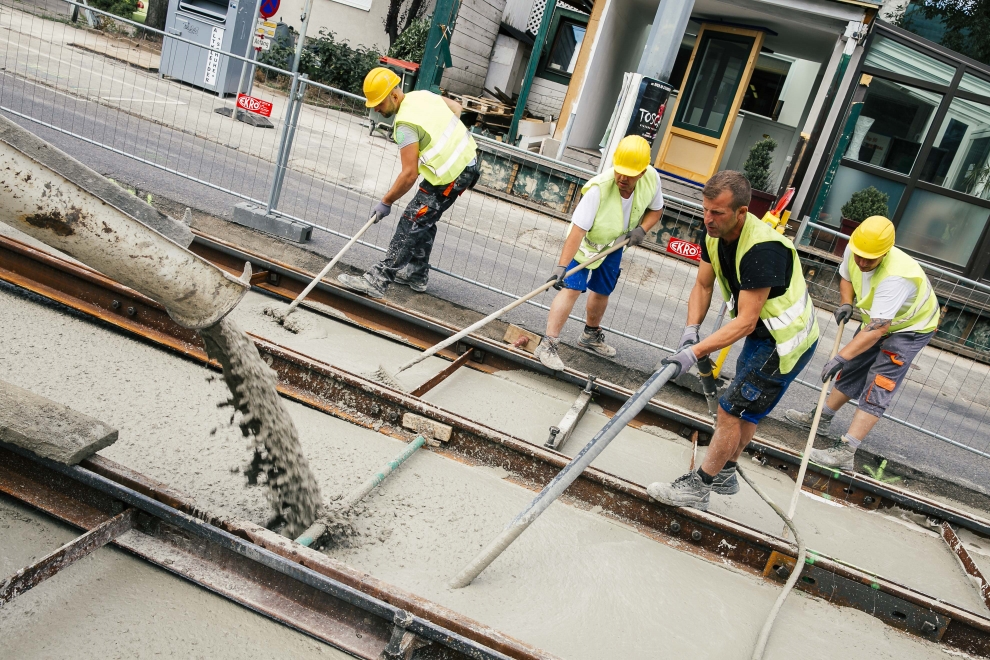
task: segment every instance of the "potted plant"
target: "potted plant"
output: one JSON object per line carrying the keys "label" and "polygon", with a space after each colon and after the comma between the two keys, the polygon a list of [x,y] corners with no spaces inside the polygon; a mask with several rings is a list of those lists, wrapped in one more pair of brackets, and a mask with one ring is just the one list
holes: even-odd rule
{"label": "potted plant", "polygon": [[[876,215],[887,217],[889,213],[889,195],[871,186],[853,194],[850,198],[841,208],[841,219],[840,232],[849,236],[866,218]],[[833,249],[833,253],[840,256],[844,253],[848,240],[838,239]]]}
{"label": "potted plant", "polygon": [[773,153],[777,146],[777,142],[772,137],[766,136],[751,147],[747,160],[743,167],[744,173],[749,180],[752,188],[752,200],[749,207],[751,213],[761,218],[771,209],[776,197],[770,191],[773,185],[773,175],[772,171]]}

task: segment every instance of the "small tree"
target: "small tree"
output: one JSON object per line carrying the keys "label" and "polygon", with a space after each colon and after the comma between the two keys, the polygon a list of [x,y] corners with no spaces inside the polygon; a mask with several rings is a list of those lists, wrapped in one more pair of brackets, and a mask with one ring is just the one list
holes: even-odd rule
{"label": "small tree", "polygon": [[148,0],[147,7],[147,12],[145,24],[148,27],[163,31],[165,30],[169,4],[168,0]]}
{"label": "small tree", "polygon": [[777,142],[771,137],[764,137],[751,148],[743,169],[753,189],[769,193],[772,185],[771,176],[771,169],[773,157],[773,153],[777,146]]}
{"label": "small tree", "polygon": [[425,16],[414,21],[404,30],[392,44],[388,51],[388,56],[397,59],[418,63],[422,60],[425,50],[426,43],[431,25],[431,16]]}
{"label": "small tree", "polygon": [[866,218],[876,215],[887,217],[888,212],[889,195],[880,191],[876,187],[871,186],[853,194],[847,203],[840,208],[842,217],[858,222],[863,222]]}
{"label": "small tree", "polygon": [[422,13],[427,9],[430,4],[421,0],[389,0],[389,6],[383,23],[385,30],[388,35],[390,48],[395,44],[400,35],[410,28],[415,21],[420,18]]}

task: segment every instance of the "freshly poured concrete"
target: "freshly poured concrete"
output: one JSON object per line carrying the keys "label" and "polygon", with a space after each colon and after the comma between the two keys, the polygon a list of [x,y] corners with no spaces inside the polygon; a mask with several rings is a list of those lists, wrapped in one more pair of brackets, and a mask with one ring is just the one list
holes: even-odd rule
{"label": "freshly poured concrete", "polygon": [[[779,586],[654,541],[607,518],[557,503],[469,588],[451,592],[445,584],[534,494],[499,477],[499,470],[473,467],[422,451],[367,500],[358,521],[363,535],[356,547],[336,549],[333,555],[382,579],[443,604],[566,658],[747,657]],[[204,368],[137,341],[0,289],[0,308],[5,309],[5,331],[0,340],[0,367],[6,379],[118,426],[121,440],[102,454],[191,494],[207,507],[263,523],[267,512],[262,490],[244,488],[242,476],[231,471],[247,457],[246,440],[225,427],[229,415],[215,406],[227,396],[222,382]],[[803,658],[930,658],[940,655],[939,647],[895,631],[868,615],[796,594],[785,604],[766,657],[791,658],[798,643]],[[347,492],[402,448],[402,443],[289,402],[305,451],[325,495]],[[316,344],[375,364],[407,349],[376,343],[340,345],[340,339],[356,332],[336,325]],[[243,325],[298,348],[268,320],[254,326],[238,318]],[[684,446],[637,431],[625,432],[647,444]],[[919,573],[932,570],[933,558],[914,552]],[[260,643],[261,653],[278,651],[277,644]],[[112,648],[114,636],[108,632],[104,642]]]}
{"label": "freshly poured concrete", "polygon": [[[0,609],[0,657],[13,659],[52,658],[200,658],[242,660],[246,658],[315,658],[342,660],[351,656],[270,620],[109,545],[69,567]],[[0,496],[0,575],[9,575],[81,533],[4,496]]]}

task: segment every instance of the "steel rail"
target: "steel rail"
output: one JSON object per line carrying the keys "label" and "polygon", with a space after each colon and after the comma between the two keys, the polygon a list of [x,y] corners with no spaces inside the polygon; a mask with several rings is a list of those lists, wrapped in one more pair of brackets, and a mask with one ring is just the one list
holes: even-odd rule
{"label": "steel rail", "polygon": [[359,572],[252,523],[221,517],[199,509],[192,500],[182,493],[98,456],[74,467],[42,458],[18,447],[0,442],[0,491],[74,525],[95,529],[113,517],[122,504],[137,510],[144,516],[136,529],[144,538],[117,537],[115,544],[211,590],[364,659],[378,660],[397,627],[435,645],[432,651],[442,658],[488,660],[550,660],[554,656],[526,645],[459,614],[374,579],[365,579]]}
{"label": "steel rail", "polygon": [[[399,420],[408,411],[452,426],[452,439],[438,452],[455,456],[458,460],[505,467],[515,482],[535,490],[543,487],[567,464],[567,457],[492,429],[410,396],[254,336],[255,344],[278,375],[280,391],[287,397],[359,425],[399,438],[409,439]],[[782,557],[795,557],[795,547],[783,540],[710,513],[668,507],[651,501],[642,486],[591,467],[577,479],[564,496],[580,507],[601,506],[606,514],[627,522],[654,538],[715,561],[730,563],[761,575]],[[973,654],[990,657],[990,620],[950,605],[896,583],[817,554],[798,588],[833,602],[862,610],[893,626]],[[990,522],[860,475],[850,475],[824,470],[818,473],[809,470],[804,486],[838,500],[872,509],[898,502],[990,537]],[[796,472],[799,456],[793,451],[756,441],[749,448],[770,457],[777,466]],[[652,424],[677,429],[681,424],[664,415],[649,411],[640,414],[633,424]],[[601,399],[605,409],[614,411],[629,392],[613,384]],[[64,270],[60,283],[70,289],[74,264],[55,262],[49,267]],[[683,411],[677,416],[690,419],[710,433],[711,425],[699,417]],[[334,317],[352,317],[346,297]],[[206,361],[201,351],[183,351],[184,355]],[[486,350],[495,343],[478,338],[477,347]],[[657,411],[670,412],[667,406],[654,402]],[[428,335],[415,339],[419,343],[433,341]],[[422,334],[424,329],[413,326],[405,330]],[[395,339],[394,319],[388,335]],[[365,318],[364,322],[373,327],[376,321]]]}

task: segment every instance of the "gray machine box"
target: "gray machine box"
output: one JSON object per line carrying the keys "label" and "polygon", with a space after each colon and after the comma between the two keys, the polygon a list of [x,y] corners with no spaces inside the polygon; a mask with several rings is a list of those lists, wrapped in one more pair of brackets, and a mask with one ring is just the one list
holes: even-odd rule
{"label": "gray machine box", "polygon": [[253,37],[250,33],[257,5],[254,0],[170,0],[160,66],[160,75],[177,79],[221,95],[236,94],[242,67],[242,62],[170,37],[174,35],[202,45],[243,56]]}

